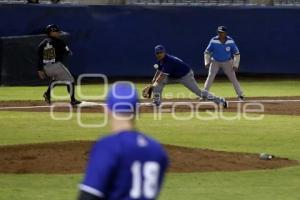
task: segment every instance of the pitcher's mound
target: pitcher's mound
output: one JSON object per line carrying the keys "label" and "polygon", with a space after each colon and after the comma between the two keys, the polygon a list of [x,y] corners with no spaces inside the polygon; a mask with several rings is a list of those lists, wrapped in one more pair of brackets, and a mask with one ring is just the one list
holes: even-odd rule
{"label": "pitcher's mound", "polygon": [[[23,145],[4,146],[0,147],[0,173],[56,173],[61,174],[76,173],[80,173],[84,172],[85,167],[89,152],[89,151],[94,142],[88,141],[78,141],[74,142],[65,142],[47,143]],[[260,160],[258,154],[254,154],[234,153],[201,149],[188,148],[170,145],[164,145],[170,157],[171,161],[170,172],[194,172],[217,171],[233,171],[250,170],[271,169],[284,167],[288,166],[297,165],[297,161],[291,160],[284,158],[275,158],[271,160]]]}

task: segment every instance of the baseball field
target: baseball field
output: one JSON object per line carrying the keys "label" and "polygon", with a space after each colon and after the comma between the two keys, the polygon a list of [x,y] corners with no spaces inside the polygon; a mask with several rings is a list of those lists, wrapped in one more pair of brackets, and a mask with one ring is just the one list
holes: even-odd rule
{"label": "baseball field", "polygon": [[[137,125],[140,130],[147,133],[163,143],[170,156],[171,164],[159,199],[164,200],[222,200],[296,200],[300,199],[300,84],[300,79],[276,78],[263,78],[259,79],[245,78],[240,81],[247,98],[245,102],[237,102],[231,83],[226,80],[218,80],[214,84],[211,92],[229,99],[229,109],[218,109],[206,102],[200,101],[182,86],[177,84],[169,85],[165,88],[165,107],[159,112],[145,106],[141,108],[142,113],[137,117]],[[105,88],[100,83],[80,86],[81,91],[89,98],[83,99],[87,106],[80,108],[70,108],[62,103],[51,109],[41,98],[46,86],[24,87],[0,87],[0,200],[30,200],[34,199],[43,200],[55,200],[76,199],[78,190],[77,186],[82,178],[90,147],[96,139],[109,133],[109,127],[105,122],[106,117],[103,111],[103,97],[94,96],[105,92]],[[58,87],[54,89],[55,96],[62,96],[67,94],[64,87]],[[271,160],[260,160],[260,153],[267,153],[274,156]],[[145,83],[136,83],[137,88],[140,92]],[[57,98],[57,102],[66,101]]]}

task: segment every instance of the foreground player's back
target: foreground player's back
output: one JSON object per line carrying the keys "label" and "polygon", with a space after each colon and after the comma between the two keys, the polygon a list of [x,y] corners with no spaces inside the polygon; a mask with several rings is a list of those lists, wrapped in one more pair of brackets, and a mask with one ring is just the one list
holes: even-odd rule
{"label": "foreground player's back", "polygon": [[164,150],[160,144],[154,140],[136,131],[122,131],[102,139],[95,144],[92,150],[85,178],[80,189],[89,192],[94,191],[98,196],[104,199],[112,199],[125,200],[137,199],[144,200],[155,199],[158,195],[165,171],[168,164],[168,159]]}

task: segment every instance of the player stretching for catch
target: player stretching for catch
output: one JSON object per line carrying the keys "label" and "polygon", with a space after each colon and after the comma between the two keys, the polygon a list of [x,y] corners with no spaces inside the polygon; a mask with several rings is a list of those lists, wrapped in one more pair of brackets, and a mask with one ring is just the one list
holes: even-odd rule
{"label": "player stretching for catch", "polygon": [[46,27],[46,32],[48,37],[40,43],[39,48],[39,57],[38,74],[41,79],[45,79],[46,75],[51,78],[47,91],[45,92],[43,96],[46,102],[50,104],[51,102],[51,91],[54,81],[63,81],[67,86],[68,92],[70,93],[71,105],[75,106],[81,103],[81,102],[75,99],[75,85],[73,77],[69,71],[62,62],[65,55],[71,55],[71,52],[68,47],[64,42],[64,41],[60,39],[61,31],[57,25],[51,24]]}
{"label": "player stretching for catch", "polygon": [[162,146],[158,142],[151,138],[136,130],[135,125],[135,115],[138,111],[137,107],[139,102],[137,92],[133,85],[123,82],[113,84],[106,98],[108,117],[112,130],[112,134],[103,138],[95,143],[90,153],[87,169],[84,179],[80,186],[79,200],[153,200],[157,198],[163,181],[164,175],[168,166],[168,157]]}
{"label": "player stretching for catch", "polygon": [[205,90],[209,91],[210,88],[215,78],[215,77],[219,70],[219,68],[222,68],[224,72],[229,79],[233,85],[239,100],[242,101],[244,100],[244,96],[239,83],[236,76],[236,71],[238,70],[240,59],[240,53],[238,48],[234,41],[231,37],[227,36],[227,28],[224,26],[220,26],[217,28],[218,36],[212,38],[209,44],[204,53],[204,58],[205,68],[209,70],[208,76],[204,86]]}
{"label": "player stretching for catch", "polygon": [[198,85],[194,77],[193,71],[188,64],[187,64],[180,59],[174,56],[167,53],[165,48],[161,45],[157,45],[155,48],[155,54],[158,62],[154,65],[157,70],[152,81],[152,84],[143,90],[143,97],[147,98],[151,97],[150,93],[153,92],[153,104],[157,106],[161,105],[161,98],[163,89],[166,84],[170,81],[174,82],[178,82],[182,84],[191,91],[199,97],[205,100],[212,101],[219,105],[221,105],[225,108],[227,108],[227,103],[224,98],[217,97],[205,90],[201,90]]}

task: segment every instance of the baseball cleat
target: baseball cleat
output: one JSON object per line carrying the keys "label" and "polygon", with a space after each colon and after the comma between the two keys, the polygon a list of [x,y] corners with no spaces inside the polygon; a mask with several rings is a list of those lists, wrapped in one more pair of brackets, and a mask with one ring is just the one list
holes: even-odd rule
{"label": "baseball cleat", "polygon": [[223,104],[223,108],[228,108],[228,102],[225,100]]}
{"label": "baseball cleat", "polygon": [[245,97],[242,95],[240,96],[238,96],[238,101],[245,101]]}
{"label": "baseball cleat", "polygon": [[46,103],[51,104],[51,97],[50,96],[46,91],[43,95],[44,99]]}
{"label": "baseball cleat", "polygon": [[75,106],[81,104],[83,102],[76,100],[72,101],[69,103],[73,106]]}
{"label": "baseball cleat", "polygon": [[150,103],[146,103],[145,106],[152,107],[158,107],[162,104],[161,103],[155,102],[148,102]]}
{"label": "baseball cleat", "polygon": [[207,101],[208,100],[207,97],[199,97],[199,99],[198,97],[199,101]]}
{"label": "baseball cleat", "polygon": [[228,108],[228,103],[224,98],[222,99],[221,100],[220,104],[223,105],[223,108]]}

